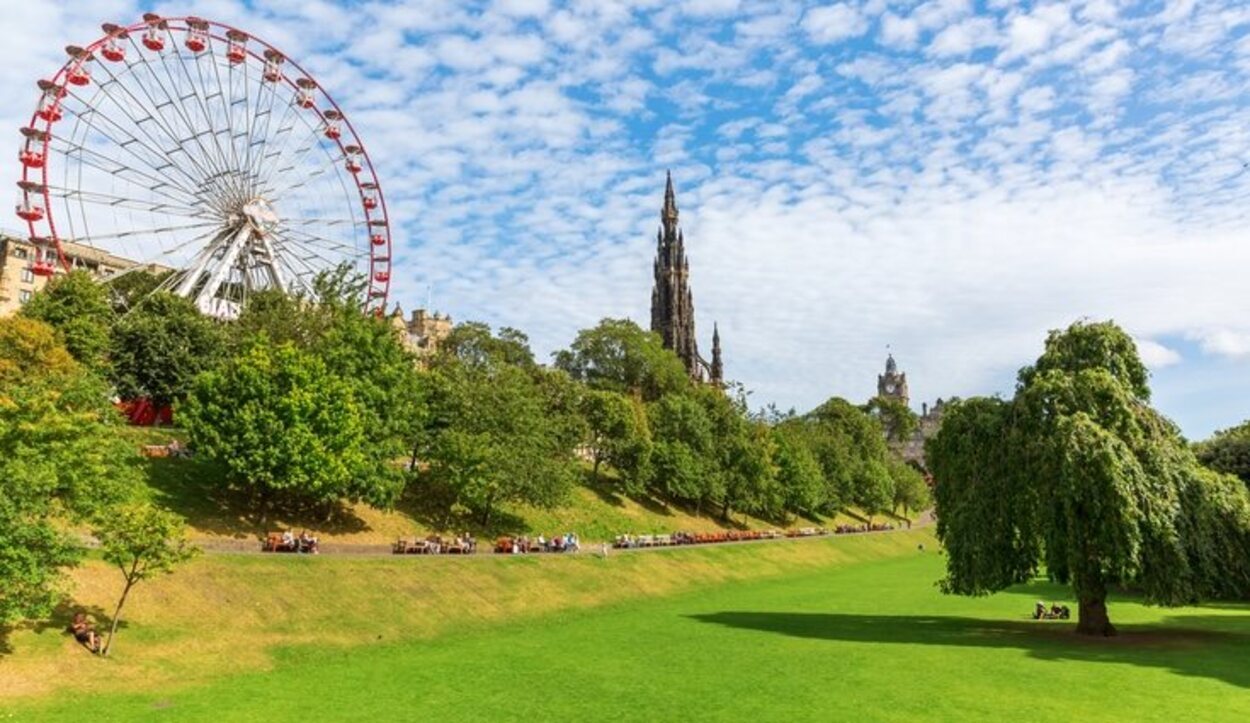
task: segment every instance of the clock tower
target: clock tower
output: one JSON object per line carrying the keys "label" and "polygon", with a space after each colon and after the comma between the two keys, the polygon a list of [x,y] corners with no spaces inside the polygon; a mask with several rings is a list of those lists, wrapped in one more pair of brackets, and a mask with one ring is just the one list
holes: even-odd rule
{"label": "clock tower", "polygon": [[906,374],[898,372],[897,365],[891,353],[887,359],[884,374],[878,376],[878,396],[898,399],[906,406],[909,402],[909,395]]}

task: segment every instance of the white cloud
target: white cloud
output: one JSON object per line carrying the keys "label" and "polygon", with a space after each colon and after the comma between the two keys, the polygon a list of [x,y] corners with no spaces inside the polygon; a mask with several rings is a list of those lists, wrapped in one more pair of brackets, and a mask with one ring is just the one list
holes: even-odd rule
{"label": "white cloud", "polygon": [[840,2],[832,5],[813,8],[806,13],[802,21],[802,27],[814,41],[821,43],[832,43],[862,35],[868,30],[867,20],[856,6],[845,2]]}
{"label": "white cloud", "polygon": [[1147,339],[1137,339],[1137,346],[1139,354],[1144,364],[1151,369],[1159,369],[1179,364],[1182,360],[1181,354],[1177,351],[1158,342]]}
{"label": "white cloud", "polygon": [[1194,335],[1198,340],[1203,351],[1209,354],[1237,359],[1250,358],[1250,329],[1235,329],[1226,327],[1204,330]]}

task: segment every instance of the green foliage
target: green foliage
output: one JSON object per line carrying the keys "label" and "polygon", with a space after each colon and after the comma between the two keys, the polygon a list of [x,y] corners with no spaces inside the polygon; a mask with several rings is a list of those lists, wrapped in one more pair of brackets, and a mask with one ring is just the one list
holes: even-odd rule
{"label": "green foliage", "polygon": [[217,322],[201,314],[192,301],[168,292],[158,292],[145,297],[127,314],[119,319],[113,331],[112,348],[113,369],[111,377],[119,395],[124,399],[149,397],[157,407],[171,405],[185,397],[197,375],[218,365],[222,361],[227,339],[226,330]]}
{"label": "green foliage", "polygon": [[890,455],[887,460],[887,468],[892,481],[894,494],[893,505],[895,510],[901,508],[906,516],[913,511],[925,510],[931,503],[931,497],[929,487],[922,473],[914,466],[895,455]]}
{"label": "green foliage", "polygon": [[697,400],[687,395],[672,393],[663,396],[648,408],[649,421],[654,441],[652,457],[653,484],[659,492],[678,500],[696,503],[696,510],[701,509],[703,502],[715,497],[718,480],[711,473],[713,450],[713,427],[705,409]]}
{"label": "green foliage", "polygon": [[788,421],[772,428],[778,484],[782,492],[782,506],[785,511],[795,514],[811,516],[825,506],[825,481],[822,469],[809,443],[806,425],[796,421]]}
{"label": "green foliage", "polygon": [[489,526],[499,504],[522,503],[542,508],[552,507],[565,500],[578,472],[572,452],[584,432],[574,412],[577,404],[567,381],[535,366],[521,335],[512,330],[502,330],[499,337],[491,337],[487,327],[474,324],[458,326],[453,335],[455,342],[441,354],[428,376],[430,422],[423,441],[421,459],[427,464],[425,493],[438,496],[445,492],[455,503],[478,516],[484,526]]}
{"label": "green foliage", "polygon": [[1212,470],[1234,475],[1241,479],[1246,485],[1250,486],[1250,419],[1238,426],[1217,432],[1212,438],[1198,444],[1195,450],[1200,462]]}
{"label": "green foliage", "polygon": [[593,474],[597,480],[601,463],[607,463],[619,472],[625,491],[636,494],[644,489],[649,478],[652,443],[644,406],[636,400],[616,392],[601,390],[589,390],[583,395],[580,410],[588,429],[587,447],[593,459]]}
{"label": "green foliage", "polygon": [[813,451],[821,465],[826,479],[826,498],[833,507],[856,505],[871,514],[888,510],[893,499],[893,488],[886,461],[889,454],[881,427],[876,420],[861,409],[840,398],[832,398],[806,415]]}
{"label": "green foliage", "polygon": [[948,550],[948,574],[942,585],[945,591],[972,595],[992,592],[1028,578],[1043,561],[1054,579],[1071,583],[1081,605],[1079,632],[1104,635],[1114,633],[1105,609],[1106,592],[1113,586],[1133,586],[1154,604],[1177,605],[1206,596],[1245,596],[1250,590],[1246,559],[1250,552],[1250,523],[1244,489],[1234,493],[1220,477],[1205,473],[1175,427],[1147,406],[1146,374],[1130,337],[1111,323],[1076,323],[1063,332],[1051,332],[1039,362],[1022,370],[1013,401],[973,399],[948,407],[940,433],[928,443],[927,457],[937,483],[938,532]]}
{"label": "green foliage", "polygon": [[899,398],[887,396],[876,396],[863,406],[863,410],[876,418],[886,434],[887,439],[892,442],[903,442],[910,439],[916,431],[919,425],[918,416]]}
{"label": "green foliage", "polygon": [[113,615],[110,631],[101,654],[108,656],[121,618],[121,613],[130,591],[139,582],[157,575],[171,573],[176,565],[191,559],[198,550],[186,539],[184,523],[179,516],[145,503],[120,506],[110,510],[100,516],[94,532],[100,543],[101,555],[104,561],[118,568],[123,575],[124,586]]}
{"label": "green foliage", "polygon": [[680,392],[690,387],[689,377],[680,359],[664,347],[658,335],[643,330],[630,320],[604,319],[595,328],[580,331],[569,349],[555,353],[555,365],[592,388],[640,397],[653,402],[666,394]]}
{"label": "green foliage", "polygon": [[68,352],[78,361],[93,372],[104,372],[108,366],[109,341],[115,313],[109,302],[108,292],[85,271],[78,270],[52,278],[44,289],[35,295],[22,307],[21,316],[42,321],[56,329]]}
{"label": "green foliage", "polygon": [[370,490],[360,487],[367,466],[364,419],[348,383],[328,371],[323,361],[288,344],[276,346],[259,339],[249,351],[196,379],[192,392],[178,412],[197,453],[221,465],[226,486],[253,495],[263,514],[274,504],[286,509],[326,505],[336,500],[369,498]]}
{"label": "green foliage", "polygon": [[359,411],[365,432],[362,453],[366,465],[358,471],[349,496],[383,508],[393,505],[408,481],[399,461],[410,459],[425,423],[424,391],[416,369],[416,360],[407,350],[389,320],[361,313],[363,283],[345,268],[321,275],[314,282],[314,293],[308,297],[293,297],[276,292],[264,292],[251,296],[237,324],[237,344],[244,350],[256,339],[264,337],[274,344],[289,343],[323,361],[329,374],[348,384]]}
{"label": "green foliage", "polygon": [[60,598],[63,569],[77,563],[82,548],[66,531],[66,523],[82,522],[135,493],[138,483],[132,462],[136,452],[121,437],[119,419],[107,401],[106,389],[99,379],[82,369],[55,340],[53,330],[43,323],[20,318],[0,319],[0,581],[0,623],[46,615]]}
{"label": "green foliage", "polygon": [[116,314],[121,315],[135,308],[149,295],[155,292],[160,285],[175,272],[169,271],[158,273],[150,273],[141,270],[127,272],[111,277],[104,282],[104,287],[107,291],[110,303]]}

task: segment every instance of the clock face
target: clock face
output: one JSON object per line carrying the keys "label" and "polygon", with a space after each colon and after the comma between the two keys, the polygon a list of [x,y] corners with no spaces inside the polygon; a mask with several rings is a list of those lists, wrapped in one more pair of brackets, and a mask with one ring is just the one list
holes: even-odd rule
{"label": "clock face", "polygon": [[889,394],[893,394],[896,390],[896,386],[892,383],[888,383],[885,387],[885,391]]}

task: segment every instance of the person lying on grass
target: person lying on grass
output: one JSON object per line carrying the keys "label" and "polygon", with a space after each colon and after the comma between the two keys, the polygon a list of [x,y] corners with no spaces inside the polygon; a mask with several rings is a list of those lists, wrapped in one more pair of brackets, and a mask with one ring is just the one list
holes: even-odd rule
{"label": "person lying on grass", "polygon": [[101,646],[101,639],[94,629],[94,627],[83,612],[80,611],[75,614],[68,630],[73,634],[77,642],[83,645],[94,654],[99,654]]}

